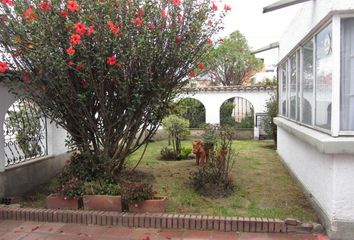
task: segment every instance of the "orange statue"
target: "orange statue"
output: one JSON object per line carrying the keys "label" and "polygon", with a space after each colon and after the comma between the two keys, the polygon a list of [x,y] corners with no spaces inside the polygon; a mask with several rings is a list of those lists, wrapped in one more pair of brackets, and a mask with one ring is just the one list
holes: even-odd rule
{"label": "orange statue", "polygon": [[202,166],[204,166],[207,161],[208,161],[209,155],[209,150],[204,147],[203,142],[202,140],[195,140],[192,142],[193,148],[193,153],[196,154],[196,161],[197,165]]}

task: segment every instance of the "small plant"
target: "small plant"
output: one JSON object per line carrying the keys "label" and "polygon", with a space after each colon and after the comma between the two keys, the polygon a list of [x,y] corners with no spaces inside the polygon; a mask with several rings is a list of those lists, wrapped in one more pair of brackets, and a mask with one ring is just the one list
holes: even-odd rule
{"label": "small plant", "polygon": [[61,184],[56,190],[56,194],[60,196],[62,196],[66,198],[80,198],[83,194],[83,185],[79,178],[77,177],[72,177],[72,178],[66,181],[61,183]]}
{"label": "small plant", "polygon": [[232,138],[234,129],[231,127],[227,127],[225,126],[218,129],[214,128],[215,131],[208,133],[208,139],[211,141],[208,143],[213,143],[212,148],[209,149],[209,158],[206,163],[206,164],[198,168],[197,171],[192,172],[190,176],[191,184],[195,191],[202,195],[213,197],[226,196],[233,191],[233,180],[230,174],[234,164],[234,159],[235,155],[232,149]]}
{"label": "small plant", "polygon": [[138,203],[142,201],[147,200],[153,199],[154,194],[153,193],[152,189],[152,185],[147,183],[126,182],[125,182],[122,186],[122,198],[129,203]]}
{"label": "small plant", "polygon": [[165,130],[169,133],[169,137],[172,141],[172,146],[174,151],[177,157],[181,152],[181,142],[182,138],[188,134],[189,130],[189,122],[188,120],[183,118],[176,115],[170,115],[162,120],[162,123]]}
{"label": "small plant", "polygon": [[121,190],[119,185],[118,184],[105,181],[103,183],[100,181],[96,181],[92,182],[86,182],[83,186],[83,191],[85,195],[104,195],[117,196],[121,194]]}
{"label": "small plant", "polygon": [[192,152],[192,148],[188,147],[182,147],[181,150],[180,155],[179,153],[178,159],[182,160],[183,159],[188,159],[189,154]]}
{"label": "small plant", "polygon": [[217,139],[218,125],[206,124],[204,130],[204,134],[202,135],[203,139],[204,147],[207,149],[213,149],[214,145],[217,143]]}
{"label": "small plant", "polygon": [[167,161],[172,160],[176,160],[178,156],[172,148],[168,147],[163,147],[165,148],[162,148],[160,153],[161,157],[160,156],[161,160],[165,160]]}
{"label": "small plant", "polygon": [[277,115],[278,110],[278,106],[276,97],[273,95],[266,103],[266,114],[267,114],[264,119],[262,125],[263,123],[264,132],[265,130],[266,134],[274,139],[275,147],[277,146],[277,127],[273,120]]}

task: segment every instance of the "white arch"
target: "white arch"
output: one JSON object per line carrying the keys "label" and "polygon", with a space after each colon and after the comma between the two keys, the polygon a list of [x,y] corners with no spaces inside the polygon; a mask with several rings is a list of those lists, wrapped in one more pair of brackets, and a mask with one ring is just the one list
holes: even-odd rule
{"label": "white arch", "polygon": [[[276,92],[276,87],[252,86],[236,86],[234,87],[212,87],[196,89],[195,91],[178,96],[178,98],[193,98],[199,100],[204,105],[206,114],[206,123],[215,124],[220,124],[220,108],[223,103],[230,98],[239,97],[243,98],[247,100],[253,105],[254,109],[254,122],[256,119],[256,113],[264,113],[266,109],[265,105],[267,100],[269,100]],[[258,130],[255,126],[255,138],[258,138],[259,134]]]}

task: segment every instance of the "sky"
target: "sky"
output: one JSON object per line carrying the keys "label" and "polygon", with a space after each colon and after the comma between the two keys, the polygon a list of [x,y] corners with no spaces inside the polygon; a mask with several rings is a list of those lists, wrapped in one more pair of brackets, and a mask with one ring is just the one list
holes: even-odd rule
{"label": "sky", "polygon": [[[220,34],[220,36],[225,37],[234,31],[239,30],[247,39],[251,49],[255,50],[270,44],[271,43],[279,41],[281,36],[287,27],[294,18],[302,4],[299,4],[285,8],[263,14],[263,7],[267,6],[277,1],[278,0],[223,0],[221,4],[227,4],[231,6],[232,10],[225,19],[225,29]],[[278,50],[273,50],[268,52],[257,54],[257,57],[265,58],[265,64],[268,65],[277,63],[278,59]]]}

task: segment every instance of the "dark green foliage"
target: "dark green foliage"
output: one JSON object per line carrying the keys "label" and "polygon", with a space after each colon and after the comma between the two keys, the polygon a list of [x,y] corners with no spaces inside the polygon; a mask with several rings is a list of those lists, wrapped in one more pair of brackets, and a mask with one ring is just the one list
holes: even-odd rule
{"label": "dark green foliage", "polygon": [[83,188],[83,193],[87,195],[104,195],[117,196],[121,194],[121,190],[119,185],[115,183],[112,183],[108,181],[102,180],[104,181],[100,181],[88,182],[84,183]]}
{"label": "dark green foliage", "polygon": [[274,120],[275,117],[277,117],[278,109],[278,103],[276,97],[273,95],[266,103],[266,114],[267,114],[264,118],[263,123],[263,127],[267,135],[273,138],[275,143],[275,148],[277,145],[277,127],[273,120]]}
{"label": "dark green foliage", "polygon": [[180,155],[179,153],[178,159],[182,160],[183,159],[187,159],[189,155],[192,151],[192,148],[188,147],[182,147],[181,150]]}
{"label": "dark green foliage", "polygon": [[186,136],[188,134],[189,130],[189,122],[188,120],[183,118],[176,115],[168,115],[170,116],[166,117],[162,120],[163,127],[169,134],[169,138],[172,142],[173,151],[174,151],[176,156],[178,157],[180,155],[181,151],[181,142],[182,138]]}
{"label": "dark green foliage", "polygon": [[241,85],[253,75],[257,71],[261,69],[263,65],[261,61],[254,56],[251,51],[246,39],[239,31],[235,31],[219,45],[214,50],[209,53],[207,60],[207,70],[213,71],[216,77],[216,81],[220,83],[225,86],[232,85]]}
{"label": "dark green foliage", "polygon": [[222,126],[226,125],[231,126],[236,126],[236,123],[234,118],[232,115],[232,113],[235,107],[235,105],[233,102],[227,101],[223,103],[220,109],[220,125]]}
{"label": "dark green foliage", "polygon": [[147,200],[153,199],[154,194],[153,193],[152,189],[152,185],[147,183],[127,182],[126,182],[122,184],[122,196],[123,200],[128,202],[131,203],[138,203],[142,201]]}
{"label": "dark green foliage", "polygon": [[172,160],[177,160],[178,155],[176,155],[175,150],[174,152],[173,148],[169,147],[165,147],[163,148],[162,148],[160,153],[161,157],[160,155],[161,160],[171,161]]}
{"label": "dark green foliage", "polygon": [[179,116],[189,120],[190,126],[188,127],[193,128],[200,128],[205,122],[205,109],[203,104],[199,101],[195,99],[189,98],[188,98],[178,101],[175,105],[174,113]]}

